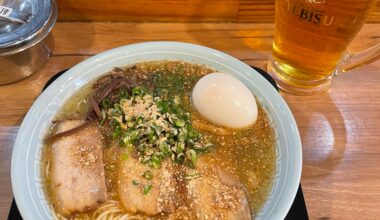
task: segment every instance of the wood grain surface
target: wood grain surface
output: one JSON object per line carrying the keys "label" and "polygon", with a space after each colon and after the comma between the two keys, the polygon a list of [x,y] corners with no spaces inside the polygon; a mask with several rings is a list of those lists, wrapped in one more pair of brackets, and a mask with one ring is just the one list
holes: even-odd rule
{"label": "wood grain surface", "polygon": [[[380,60],[370,65],[335,78],[331,90],[322,94],[310,96],[295,96],[283,93],[282,95],[289,105],[298,124],[303,144],[303,161],[302,184],[309,213],[311,219],[379,219],[380,213],[380,98]],[[11,85],[0,86],[0,215],[0,219],[6,218],[11,202],[12,194],[10,176],[11,150],[18,130],[24,116],[48,79],[62,69],[69,68],[90,56],[111,48],[137,42],[157,40],[173,40],[194,43],[211,47],[226,52],[249,64],[265,68],[266,61],[270,52],[274,26],[270,24],[196,23],[88,23],[77,22],[71,23],[59,22],[45,42],[53,48],[53,56],[44,68],[27,79]],[[366,24],[352,44],[351,51],[358,51],[380,42],[380,24]]]}
{"label": "wood grain surface", "polygon": [[[224,22],[228,21],[237,22],[253,22],[257,23],[264,22],[273,22],[274,18],[274,4],[275,0],[159,0],[140,0],[136,1],[114,0],[110,1],[98,0],[92,0],[90,5],[88,0],[57,0],[60,21],[154,21],[169,21],[174,22],[187,21],[196,22],[215,21]],[[378,1],[367,22],[380,22],[380,1]]]}

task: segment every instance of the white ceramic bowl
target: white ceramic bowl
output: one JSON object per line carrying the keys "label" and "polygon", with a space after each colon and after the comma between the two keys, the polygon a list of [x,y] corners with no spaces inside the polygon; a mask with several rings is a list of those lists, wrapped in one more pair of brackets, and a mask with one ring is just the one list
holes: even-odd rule
{"label": "white ceramic bowl", "polygon": [[51,84],[36,100],[25,117],[19,131],[14,147],[12,157],[11,174],[13,191],[16,202],[21,214],[24,219],[52,219],[52,213],[43,190],[40,170],[42,143],[49,126],[54,116],[66,100],[74,93],[84,85],[115,67],[142,61],[157,60],[180,60],[207,65],[219,71],[231,74],[238,78],[257,96],[259,101],[268,112],[275,128],[277,139],[277,166],[273,182],[273,186],[262,209],[254,218],[258,219],[284,219],[295,197],[300,181],[302,162],[302,154],[301,143],[296,123],[287,105],[279,94],[260,74],[244,63],[224,53],[205,47],[191,44],[174,42],[148,42],[125,46],[104,52],[90,58],[73,67]]}

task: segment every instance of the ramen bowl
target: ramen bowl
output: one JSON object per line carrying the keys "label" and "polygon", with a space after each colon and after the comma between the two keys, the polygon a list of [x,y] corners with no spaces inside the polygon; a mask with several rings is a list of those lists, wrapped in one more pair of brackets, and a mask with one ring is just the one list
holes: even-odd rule
{"label": "ramen bowl", "polygon": [[279,94],[268,81],[252,68],[237,59],[219,51],[209,48],[192,44],[175,42],[146,42],[117,48],[101,53],[86,60],[73,67],[51,84],[35,101],[25,117],[18,133],[13,150],[11,172],[13,192],[16,202],[21,214],[24,219],[53,219],[53,214],[43,187],[43,174],[41,168],[41,160],[43,144],[51,122],[64,103],[77,91],[85,85],[114,68],[144,61],[167,60],[176,60],[205,65],[219,71],[233,75],[246,85],[266,111],[274,128],[276,136],[276,168],[271,189],[263,206],[255,215],[255,219],[284,219],[292,204],[299,186],[302,164],[302,154],[301,143],[296,123],[288,106]]}

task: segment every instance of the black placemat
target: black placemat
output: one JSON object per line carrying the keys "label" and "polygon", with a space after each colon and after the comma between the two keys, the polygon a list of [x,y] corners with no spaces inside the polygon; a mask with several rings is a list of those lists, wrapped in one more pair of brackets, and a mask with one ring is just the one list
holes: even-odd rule
{"label": "black placemat", "polygon": [[[294,201],[291,208],[288,213],[285,219],[286,220],[307,220],[309,219],[303,194],[301,184],[300,184]],[[22,220],[22,218],[17,208],[17,206],[14,200],[13,199],[11,206],[8,217],[8,220]],[[265,71],[259,68],[251,66],[254,69],[258,72],[266,79],[275,87],[278,92],[280,90],[279,89],[276,83],[272,77]],[[66,69],[61,71],[56,74],[50,79],[48,81],[43,88],[44,91],[53,81],[54,81],[60,76],[68,70]]]}

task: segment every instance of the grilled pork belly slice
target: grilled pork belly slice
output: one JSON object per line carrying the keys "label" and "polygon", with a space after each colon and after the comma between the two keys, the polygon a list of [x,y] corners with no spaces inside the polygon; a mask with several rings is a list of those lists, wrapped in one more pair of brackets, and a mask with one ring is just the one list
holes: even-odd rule
{"label": "grilled pork belly slice", "polygon": [[190,202],[190,206],[193,210],[195,219],[204,220],[202,219],[229,220],[250,220],[251,216],[249,207],[245,192],[243,187],[237,178],[230,174],[208,163],[201,158],[197,162],[196,170],[192,171],[190,177],[195,173],[196,177],[189,180],[187,184],[188,193],[187,191]]}
{"label": "grilled pork belly slice", "polygon": [[[141,163],[134,157],[130,156],[127,160],[120,159],[118,166],[118,194],[121,202],[127,212],[136,213],[142,213],[150,216],[162,213],[170,213],[174,211],[175,195],[176,184],[173,176],[174,170],[174,166],[170,160],[164,161],[159,169],[150,168],[146,165]],[[148,175],[144,175],[146,171]]]}
{"label": "grilled pork belly slice", "polygon": [[[96,123],[92,124],[72,135],[61,137],[53,142],[51,150],[51,174],[52,198],[54,206],[59,213],[66,215],[75,212],[85,212],[96,208],[98,205],[106,200],[106,189],[102,153],[102,143],[101,134]],[[85,122],[82,120],[63,120],[57,126],[57,134],[66,131],[78,126]]]}

